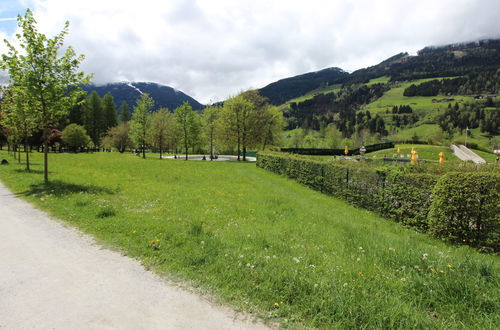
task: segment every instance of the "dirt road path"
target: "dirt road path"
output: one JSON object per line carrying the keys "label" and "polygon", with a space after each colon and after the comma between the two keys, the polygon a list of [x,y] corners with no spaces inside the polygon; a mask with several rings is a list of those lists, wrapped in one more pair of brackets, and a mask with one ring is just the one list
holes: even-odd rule
{"label": "dirt road path", "polygon": [[217,306],[201,297],[164,281],[152,273],[147,271],[136,261],[95,245],[92,239],[50,218],[44,213],[35,209],[29,204],[15,197],[0,182],[0,328],[13,329],[199,329],[265,329],[263,325],[235,313],[228,308]]}

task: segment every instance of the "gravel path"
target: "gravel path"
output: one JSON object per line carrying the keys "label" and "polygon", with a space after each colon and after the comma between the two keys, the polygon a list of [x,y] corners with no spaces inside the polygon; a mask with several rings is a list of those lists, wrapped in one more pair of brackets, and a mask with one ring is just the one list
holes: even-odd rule
{"label": "gravel path", "polygon": [[44,213],[33,208],[30,204],[15,197],[0,182],[0,328],[13,329],[266,329],[264,325],[245,315],[237,314],[228,308],[215,305],[206,299],[161,279],[141,266],[137,261],[96,245],[91,238],[50,218]]}

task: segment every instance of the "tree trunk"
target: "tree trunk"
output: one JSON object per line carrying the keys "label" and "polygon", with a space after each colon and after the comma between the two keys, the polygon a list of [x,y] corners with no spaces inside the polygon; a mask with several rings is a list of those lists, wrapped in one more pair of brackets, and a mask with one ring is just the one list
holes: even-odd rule
{"label": "tree trunk", "polygon": [[18,163],[21,163],[21,149],[19,145],[17,145],[17,150],[18,154],[17,159],[18,159]]}
{"label": "tree trunk", "polygon": [[44,179],[45,183],[48,183],[48,147],[49,149],[48,142],[49,137],[48,134],[45,138],[44,143]]}
{"label": "tree trunk", "polygon": [[214,157],[213,152],[213,128],[210,133],[210,152],[211,156],[210,158],[211,162],[213,159],[213,155]]}
{"label": "tree trunk", "polygon": [[27,141],[27,137],[25,137],[25,145],[24,145],[26,157],[26,170],[29,171],[30,171],[29,155],[29,151],[27,147],[28,142]]}
{"label": "tree trunk", "polygon": [[243,148],[243,161],[246,161],[246,145],[244,145]]}

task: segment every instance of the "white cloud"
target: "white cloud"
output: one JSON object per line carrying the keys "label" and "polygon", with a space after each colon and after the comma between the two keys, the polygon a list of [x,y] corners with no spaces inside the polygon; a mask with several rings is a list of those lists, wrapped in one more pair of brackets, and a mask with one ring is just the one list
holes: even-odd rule
{"label": "white cloud", "polygon": [[360,1],[331,1],[311,0],[307,1],[219,0],[178,0],[160,1],[146,0],[138,1],[112,0],[106,1],[24,0],[34,11],[41,30],[51,35],[60,31],[65,20],[71,21],[70,33],[66,41],[87,57],[82,69],[95,73],[94,80],[98,83],[127,80],[160,82],[181,90],[204,102],[220,100],[245,88],[260,87],[281,78],[331,66],[337,66],[350,71],[373,64],[402,51],[415,51],[425,46],[499,36],[500,24],[496,14],[500,11],[500,3],[496,0],[482,0]]}

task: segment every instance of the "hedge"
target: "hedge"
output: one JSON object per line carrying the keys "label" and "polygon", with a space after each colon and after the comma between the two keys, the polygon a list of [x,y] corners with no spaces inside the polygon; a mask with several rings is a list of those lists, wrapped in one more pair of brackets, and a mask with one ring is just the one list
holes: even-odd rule
{"label": "hedge", "polygon": [[[465,173],[458,179],[452,179],[458,174],[421,173],[401,170],[401,168],[387,168],[379,169],[354,163],[349,165],[313,160],[298,156],[280,153],[258,153],[257,166],[278,174],[284,175],[318,191],[343,199],[356,206],[375,211],[385,217],[425,232],[429,232],[438,237],[456,242],[461,241],[476,246],[486,246],[496,251],[499,242],[498,233],[498,220],[493,213],[492,203],[498,202],[498,188],[499,174],[494,172],[486,173],[477,172]],[[480,206],[480,213],[476,212],[477,206],[470,201],[466,203],[459,198],[453,200],[446,194],[458,190],[453,196],[461,196],[460,186],[468,186],[467,191]],[[470,230],[457,233],[453,229],[456,224],[457,214],[464,214],[459,223],[470,223]],[[464,207],[472,211],[468,213],[463,211]],[[455,185],[455,190],[451,189],[448,185]],[[480,189],[475,182],[482,183]],[[479,233],[474,228],[479,228]]]}
{"label": "hedge", "polygon": [[463,243],[493,251],[498,251],[500,243],[500,212],[499,208],[500,194],[500,175],[496,173],[449,173],[441,177],[434,188],[432,205],[429,214],[429,232],[435,236],[449,241]]}

